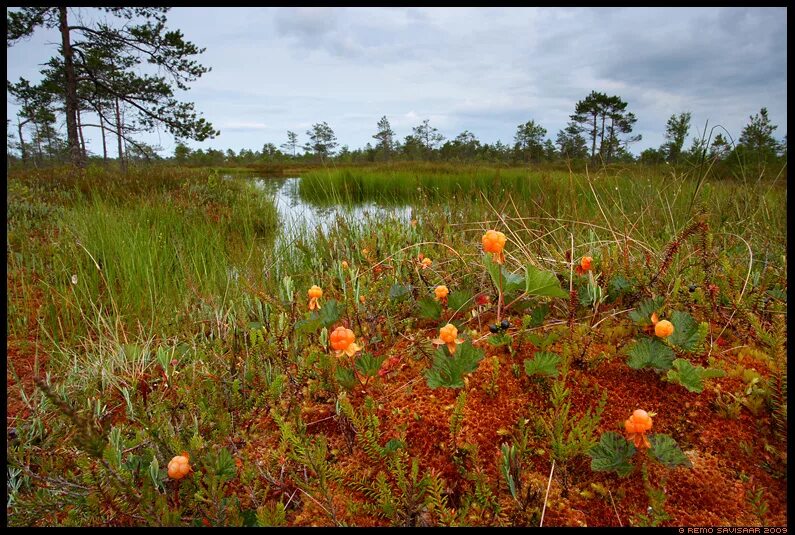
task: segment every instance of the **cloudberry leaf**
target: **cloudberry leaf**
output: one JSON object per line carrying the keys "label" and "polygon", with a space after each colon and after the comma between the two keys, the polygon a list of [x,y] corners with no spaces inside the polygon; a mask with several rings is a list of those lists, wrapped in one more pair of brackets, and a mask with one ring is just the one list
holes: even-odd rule
{"label": "cloudberry leaf", "polygon": [[648,453],[662,464],[669,468],[673,468],[679,466],[692,467],[692,463],[683,453],[674,439],[670,436],[666,434],[655,434],[647,436],[651,445]]}
{"label": "cloudberry leaf", "polygon": [[540,269],[528,264],[525,268],[525,292],[531,295],[566,298],[570,295],[561,288],[560,283],[555,274],[549,271]]}
{"label": "cloudberry leaf", "polygon": [[713,377],[721,377],[725,375],[724,370],[714,369],[706,369],[700,366],[695,367],[688,361],[684,359],[677,359],[673,361],[673,369],[669,370],[667,374],[668,381],[678,383],[686,388],[691,392],[699,393],[703,391],[704,385],[704,380]]}
{"label": "cloudberry leaf", "polygon": [[643,326],[651,325],[651,317],[662,305],[664,301],[663,297],[658,296],[653,298],[647,299],[639,303],[635,310],[634,310],[629,313],[629,317],[634,321],[640,325]]}
{"label": "cloudberry leaf", "polygon": [[633,465],[629,462],[636,450],[634,445],[616,432],[609,431],[602,434],[599,442],[589,450],[588,454],[591,458],[591,469],[595,471],[615,471],[619,476],[624,477],[628,475],[633,469]]}
{"label": "cloudberry leaf", "polygon": [[369,377],[374,377],[380,369],[385,357],[378,357],[368,353],[363,353],[356,359],[355,364],[356,369],[363,375]]}
{"label": "cloudberry leaf", "polygon": [[638,369],[646,367],[653,368],[660,370],[669,370],[672,366],[675,356],[673,350],[657,339],[643,337],[632,345],[626,352],[629,356],[627,363],[632,369]]}
{"label": "cloudberry leaf", "polygon": [[426,297],[418,301],[418,315],[423,318],[428,319],[437,319],[441,316],[442,308],[441,303],[430,297]]}
{"label": "cloudberry leaf", "polygon": [[433,389],[440,387],[455,388],[464,388],[464,376],[476,370],[479,362],[483,359],[484,355],[482,351],[475,348],[469,341],[457,346],[455,353],[451,356],[445,346],[438,348],[434,355],[433,366],[425,373],[428,386]]}
{"label": "cloudberry leaf", "polygon": [[674,332],[668,337],[668,341],[672,344],[680,348],[690,352],[695,352],[702,348],[708,332],[708,324],[704,322],[699,324],[691,315],[685,312],[674,311],[670,320],[674,327]]}

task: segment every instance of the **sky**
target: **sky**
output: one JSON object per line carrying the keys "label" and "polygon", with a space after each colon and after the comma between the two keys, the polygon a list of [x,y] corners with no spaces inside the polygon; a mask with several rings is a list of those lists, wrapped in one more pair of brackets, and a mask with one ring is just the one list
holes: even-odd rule
{"label": "sky", "polygon": [[[426,118],[449,140],[467,129],[483,142],[512,143],[517,126],[532,119],[545,128],[551,140],[565,127],[576,104],[594,90],[621,97],[638,119],[633,133],[643,137],[629,148],[635,154],[664,142],[665,123],[672,114],[692,112],[691,131],[686,146],[708,126],[722,125],[736,141],[750,117],[766,106],[778,140],[787,133],[787,8],[359,8],[290,7],[217,8],[171,8],[167,27],[181,30],[187,39],[206,49],[198,61],[213,69],[177,96],[192,103],[222,134],[205,142],[187,142],[192,149],[261,149],[264,143],[285,144],[288,129],[297,133],[300,145],[309,140],[306,132],[315,123],[326,121],[335,133],[339,144],[355,149],[372,142],[378,120],[385,115],[401,140]],[[31,37],[7,49],[7,79],[15,81],[21,76],[37,82],[40,64],[56,53],[57,31],[40,29]],[[165,130],[139,136],[145,142],[161,146],[163,156],[173,154],[174,140]],[[94,132],[88,136],[89,151],[102,152],[99,137]],[[7,119],[13,119],[17,111],[8,95]]]}

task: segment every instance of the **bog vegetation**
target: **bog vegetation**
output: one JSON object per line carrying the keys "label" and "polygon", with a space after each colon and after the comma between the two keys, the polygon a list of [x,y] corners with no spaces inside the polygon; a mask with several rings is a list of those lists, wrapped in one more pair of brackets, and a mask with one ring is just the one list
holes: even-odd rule
{"label": "bog vegetation", "polygon": [[410,220],[338,217],[327,229],[281,229],[275,205],[245,177],[208,169],[166,166],[134,167],[123,173],[97,167],[14,170],[8,177],[8,512],[11,525],[623,525],[786,524],[786,183],[780,174],[743,180],[697,175],[698,167],[657,168],[629,165],[578,172],[558,169],[420,163],[304,170],[299,194],[309,203],[407,202],[414,206]]}
{"label": "bog vegetation", "polygon": [[[763,107],[736,138],[719,126],[708,125],[691,137],[689,111],[669,118],[663,145],[633,156],[635,115],[622,97],[593,91],[574,105],[569,123],[553,140],[533,119],[517,126],[512,144],[482,142],[468,130],[448,140],[426,119],[401,141],[384,116],[377,123],[373,145],[340,148],[331,125],[320,121],[307,130],[305,143],[291,130],[282,146],[266,143],[261,150],[193,150],[186,144],[219,134],[190,104],[174,97],[209,70],[195,60],[203,50],[166,26],[166,8],[99,8],[100,17],[73,15],[84,8],[30,7],[7,11],[7,45],[43,29],[59,32],[58,47],[36,83],[22,78],[6,85],[19,113],[7,125],[7,513],[9,526],[622,526],[787,525],[787,406],[786,147]],[[252,177],[300,177],[297,194],[307,206],[411,206],[407,219],[342,210],[327,226],[286,225],[272,196],[255,186]],[[180,140],[168,158],[139,138],[159,125]],[[103,153],[91,154],[87,131],[98,131]]]}

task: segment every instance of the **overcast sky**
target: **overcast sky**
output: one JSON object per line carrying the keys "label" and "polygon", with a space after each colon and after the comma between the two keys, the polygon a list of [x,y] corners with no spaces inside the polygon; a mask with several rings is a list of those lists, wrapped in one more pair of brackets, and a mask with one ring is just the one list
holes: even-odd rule
{"label": "overcast sky", "polygon": [[[336,133],[339,144],[356,148],[372,142],[378,120],[385,114],[401,140],[426,118],[449,139],[468,129],[482,141],[512,143],[517,125],[532,119],[543,126],[552,140],[567,123],[576,103],[594,90],[621,96],[638,119],[634,132],[644,137],[630,148],[635,153],[662,144],[666,120],[674,113],[692,111],[691,138],[708,123],[723,125],[736,140],[750,116],[767,106],[778,140],[787,133],[787,9],[781,8],[286,8],[173,8],[168,15],[168,28],[181,29],[188,40],[206,49],[199,61],[212,69],[183,94],[222,134],[204,143],[189,142],[191,148],[260,149],[264,143],[284,144],[287,130],[297,131],[301,145],[308,139],[305,132],[314,123],[326,121]],[[37,82],[39,65],[56,52],[57,33],[39,29],[34,36],[7,49],[7,77],[14,82],[21,76]],[[145,141],[163,146],[165,156],[173,151],[174,139],[164,131],[141,137]],[[9,100],[7,117],[13,121],[17,109]],[[102,152],[97,137],[89,149]]]}

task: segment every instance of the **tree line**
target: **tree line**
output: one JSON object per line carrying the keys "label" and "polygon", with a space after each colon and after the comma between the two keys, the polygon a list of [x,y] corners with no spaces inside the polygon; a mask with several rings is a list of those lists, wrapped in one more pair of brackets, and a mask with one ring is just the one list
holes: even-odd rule
{"label": "tree line", "polygon": [[[287,131],[287,141],[278,147],[272,143],[264,144],[261,151],[244,149],[237,153],[232,150],[192,150],[180,142],[175,149],[173,159],[180,164],[221,166],[279,162],[322,162],[331,160],[340,163],[407,161],[478,162],[508,164],[524,164],[546,162],[590,162],[603,163],[635,161],[646,164],[696,164],[707,160],[729,162],[735,160],[748,163],[771,163],[786,157],[786,135],[780,143],[773,135],[778,126],[771,123],[766,107],[750,118],[736,142],[720,127],[695,133],[690,147],[685,146],[691,131],[691,112],[673,114],[666,123],[665,142],[658,148],[647,148],[637,157],[628,151],[628,145],[641,139],[639,135],[632,135],[632,126],[636,120],[620,99],[594,92],[575,106],[575,111],[566,127],[558,132],[554,142],[547,136],[547,130],[533,120],[517,126],[512,146],[498,141],[492,144],[480,142],[472,132],[465,130],[452,139],[447,139],[426,118],[402,140],[398,139],[386,115],[377,122],[374,143],[352,150],[346,144],[340,147],[333,129],[325,122],[314,124],[306,133],[307,141],[302,145],[296,132]],[[598,107],[594,104],[601,95],[610,107]],[[613,106],[623,108],[624,114],[618,114]]]}

